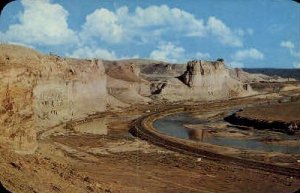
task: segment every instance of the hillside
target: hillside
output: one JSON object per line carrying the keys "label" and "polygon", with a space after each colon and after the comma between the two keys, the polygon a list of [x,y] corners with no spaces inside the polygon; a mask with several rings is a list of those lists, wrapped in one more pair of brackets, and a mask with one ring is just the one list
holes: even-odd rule
{"label": "hillside", "polygon": [[299,80],[300,80],[300,69],[284,69],[266,68],[243,68],[244,71],[247,72],[251,73],[262,74],[273,77],[291,78],[293,78]]}

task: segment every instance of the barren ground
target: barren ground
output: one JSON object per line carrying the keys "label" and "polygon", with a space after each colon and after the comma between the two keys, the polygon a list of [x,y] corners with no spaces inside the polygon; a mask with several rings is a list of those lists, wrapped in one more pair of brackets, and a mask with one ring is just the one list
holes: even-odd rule
{"label": "barren ground", "polygon": [[[273,192],[291,193],[300,187],[300,179],[241,167],[209,160],[204,158],[193,157],[170,151],[141,140],[131,137],[128,133],[131,124],[134,119],[144,114],[148,110],[153,111],[159,107],[165,108],[169,105],[157,104],[155,105],[131,107],[121,112],[110,112],[102,114],[100,118],[107,118],[107,129],[107,135],[82,133],[75,129],[60,127],[54,128],[39,135],[39,146],[37,154],[22,156],[7,152],[1,147],[0,168],[1,166],[0,180],[6,188],[15,192],[113,192],[144,193],[163,192],[167,193],[182,192],[226,192],[245,193],[260,192],[264,193]],[[252,98],[227,101],[218,103],[219,106],[230,107],[263,102],[265,99]],[[204,109],[214,108],[214,102],[200,106]]]}
{"label": "barren ground", "polygon": [[244,117],[248,117],[252,119],[257,119],[269,121],[279,121],[290,122],[300,120],[300,102],[298,101],[299,102],[285,103],[277,104],[260,106],[258,107],[249,107],[238,113],[239,116]]}

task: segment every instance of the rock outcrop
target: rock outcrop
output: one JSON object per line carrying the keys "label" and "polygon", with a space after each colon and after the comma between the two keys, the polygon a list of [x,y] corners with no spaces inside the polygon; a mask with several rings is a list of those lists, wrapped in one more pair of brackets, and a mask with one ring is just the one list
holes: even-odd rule
{"label": "rock outcrop", "polygon": [[189,61],[186,66],[186,71],[176,79],[177,78],[172,78],[167,81],[167,83],[161,91],[156,91],[162,94],[164,98],[171,100],[189,100],[187,99],[203,100],[224,99],[234,97],[244,96],[254,94],[250,86],[237,80],[230,76],[230,71],[225,65],[223,61]]}
{"label": "rock outcrop", "polygon": [[156,61],[148,65],[145,60],[106,61],[96,60],[84,60],[65,58],[54,55],[44,55],[28,48],[10,45],[0,45],[0,144],[4,144],[19,152],[30,153],[37,149],[36,133],[73,120],[83,119],[92,114],[105,111],[109,108],[114,109],[126,107],[133,104],[150,102],[154,99],[166,99],[170,101],[183,100],[206,100],[221,99],[252,94],[251,87],[246,86],[238,80],[231,77],[229,71],[222,61],[207,62],[203,61],[192,61],[188,63],[184,72],[184,65],[167,64]]}
{"label": "rock outcrop", "polygon": [[106,66],[106,70],[108,77],[107,86],[108,94],[114,98],[126,104],[146,103],[152,101],[148,97],[151,95],[150,90],[150,83],[146,80],[141,77],[140,72],[140,68],[136,64],[129,62],[118,62],[120,61],[110,62],[106,61],[105,68]]}
{"label": "rock outcrop", "polygon": [[[71,60],[65,60],[61,59],[51,65],[56,68],[46,72],[38,79],[37,84],[34,88],[33,93],[34,99],[34,113],[37,121],[38,127],[42,129],[47,127],[51,127],[70,120],[79,119],[98,112],[102,112],[106,110],[106,99],[107,95],[106,88],[106,75],[102,62],[97,60],[76,62]],[[63,67],[63,69],[59,69],[59,64]],[[47,65],[50,63],[46,61]],[[64,71],[61,75],[61,71]]]}
{"label": "rock outcrop", "polygon": [[106,98],[107,94],[106,85],[106,76],[104,67],[101,61],[97,61],[66,59],[51,55],[43,55],[31,49],[18,46],[8,45],[0,45],[0,112],[0,143],[22,153],[29,153],[34,152],[37,147],[36,134],[37,132],[73,119],[81,119],[91,114],[106,111]]}
{"label": "rock outcrop", "polygon": [[227,78],[229,78],[229,72],[225,67],[224,63],[220,61],[215,61],[211,62],[205,61],[189,61],[187,64],[187,68],[184,74],[179,77],[180,80],[187,85],[192,88],[198,87],[207,88],[212,87],[218,89],[223,85]]}

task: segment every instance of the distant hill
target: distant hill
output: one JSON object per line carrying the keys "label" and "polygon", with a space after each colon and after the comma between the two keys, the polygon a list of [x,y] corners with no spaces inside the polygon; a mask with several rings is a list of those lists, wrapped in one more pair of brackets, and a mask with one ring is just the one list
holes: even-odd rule
{"label": "distant hill", "polygon": [[266,68],[243,68],[243,70],[249,73],[253,73],[264,74],[270,76],[279,76],[283,78],[294,78],[298,80],[300,80],[300,69],[284,69]]}

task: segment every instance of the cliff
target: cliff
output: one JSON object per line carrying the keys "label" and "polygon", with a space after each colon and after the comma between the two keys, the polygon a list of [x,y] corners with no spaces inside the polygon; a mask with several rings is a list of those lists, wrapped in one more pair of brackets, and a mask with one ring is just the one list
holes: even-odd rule
{"label": "cliff", "polygon": [[157,61],[136,60],[112,61],[91,60],[64,58],[54,55],[45,55],[28,48],[11,45],[0,45],[0,141],[0,145],[5,145],[19,152],[28,153],[34,152],[37,147],[36,133],[73,120],[83,119],[92,114],[112,110],[123,108],[131,105],[148,103],[154,100],[166,99],[170,101],[185,100],[205,100],[224,99],[232,97],[245,96],[253,93],[251,87],[232,77],[223,62],[217,61],[190,61],[185,65],[161,63]]}
{"label": "cliff", "polygon": [[107,95],[106,86],[106,76],[103,64],[99,61],[77,60],[61,58],[57,56],[53,56],[43,55],[31,49],[18,46],[8,45],[0,45],[0,134],[0,143],[12,148],[18,152],[27,153],[34,152],[37,146],[36,137],[36,132],[70,120],[83,118],[90,114],[98,112],[102,112],[106,110],[106,99]]}
{"label": "cliff", "polygon": [[180,80],[191,88],[200,87],[209,89],[209,87],[216,89],[220,89],[226,80],[229,76],[229,72],[225,67],[224,63],[219,61],[214,61],[210,62],[204,61],[188,61],[186,70],[183,75],[182,74],[179,78]]}
{"label": "cliff", "polygon": [[[186,70],[181,75],[176,78],[172,78],[164,82],[164,84],[160,81],[152,86],[158,88],[157,90],[153,89],[153,93],[159,93],[165,98],[171,100],[189,100],[187,99],[202,100],[224,99],[228,98],[244,96],[249,95],[254,93],[249,85],[238,80],[231,76],[230,71],[225,65],[223,61],[189,61],[186,66]],[[164,85],[163,87],[160,85]]]}
{"label": "cliff", "polygon": [[[150,90],[150,82],[141,77],[141,70],[139,66],[129,60],[127,61],[105,61],[104,64],[108,78],[107,85],[108,94],[124,104],[146,103],[152,100],[148,97],[151,95]],[[118,105],[121,106],[125,105]]]}

